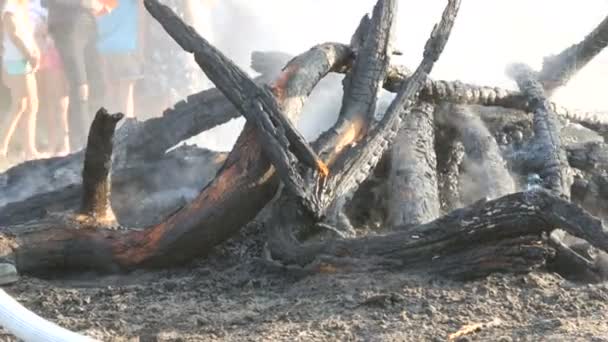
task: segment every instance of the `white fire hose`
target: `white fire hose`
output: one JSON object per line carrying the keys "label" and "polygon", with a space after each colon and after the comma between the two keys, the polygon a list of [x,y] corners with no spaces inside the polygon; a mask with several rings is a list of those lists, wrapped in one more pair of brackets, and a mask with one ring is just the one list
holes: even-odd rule
{"label": "white fire hose", "polygon": [[97,340],[91,338],[65,329],[35,314],[20,304],[3,290],[0,288],[0,325],[22,341],[29,342],[96,342]]}

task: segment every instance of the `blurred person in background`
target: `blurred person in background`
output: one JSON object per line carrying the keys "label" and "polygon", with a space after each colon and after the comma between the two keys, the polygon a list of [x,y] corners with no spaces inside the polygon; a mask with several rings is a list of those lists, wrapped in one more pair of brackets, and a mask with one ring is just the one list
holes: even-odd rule
{"label": "blurred person in background", "polygon": [[[8,111],[10,104],[10,91],[3,82],[2,77],[0,77],[0,115],[5,116],[6,111]],[[3,46],[2,42],[3,36],[3,27],[1,17],[0,20],[0,75],[2,72],[2,66]],[[0,12],[4,5],[5,0],[0,0]]]}
{"label": "blurred person in background", "polygon": [[[138,90],[139,106],[141,112],[156,113],[159,108],[164,109],[185,98],[189,95],[200,91],[209,86],[206,77],[195,62],[193,56],[182,49],[165,31],[159,23],[146,13],[144,25],[144,77]],[[171,8],[175,13],[192,26],[206,39],[213,42],[213,33],[210,25],[213,11],[217,0],[166,0],[162,2]]]}
{"label": "blurred person in background", "polygon": [[92,113],[102,106],[104,98],[103,78],[100,58],[97,48],[97,29],[96,16],[108,13],[112,8],[113,2],[108,3],[100,0],[46,0],[48,7],[48,30],[59,52],[68,82],[69,96],[68,116],[69,126],[69,136],[72,149],[77,150],[85,146],[92,117]]}
{"label": "blurred person in background", "polygon": [[143,32],[142,25],[142,20],[144,12],[143,2],[139,0],[118,0],[117,6],[109,14],[98,17],[98,38],[97,47],[101,57],[105,82],[106,104],[109,110],[121,112],[130,118],[135,118],[134,97],[134,86],[136,81],[141,78],[143,73],[142,58],[141,54],[143,41],[142,36]]}
{"label": "blurred person in background", "polygon": [[8,150],[16,129],[22,117],[27,121],[25,132],[25,159],[33,159],[41,157],[36,145],[36,117],[38,109],[38,98],[35,74],[39,67],[40,59],[40,53],[35,40],[33,27],[30,17],[28,0],[6,0],[1,12],[3,28],[3,36],[2,77],[6,86],[10,89],[11,101],[8,126],[2,136],[2,144],[0,148],[0,155],[6,159]]}
{"label": "blurred person in background", "polygon": [[70,150],[67,113],[69,100],[67,83],[62,66],[61,59],[52,39],[48,33],[48,10],[41,4],[41,0],[30,0],[30,17],[33,23],[36,41],[41,54],[40,67],[36,75],[40,105],[38,114],[39,126],[44,128],[48,141],[48,154],[55,156],[61,156],[69,154]]}

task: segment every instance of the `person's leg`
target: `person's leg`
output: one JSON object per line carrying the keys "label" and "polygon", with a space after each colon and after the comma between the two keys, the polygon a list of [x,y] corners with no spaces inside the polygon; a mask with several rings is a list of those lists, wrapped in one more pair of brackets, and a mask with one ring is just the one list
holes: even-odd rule
{"label": "person's leg", "polygon": [[25,111],[27,106],[27,90],[25,79],[25,75],[9,75],[3,73],[4,84],[9,88],[11,96],[11,103],[9,111],[9,119],[7,128],[3,135],[2,144],[0,147],[0,155],[3,157],[7,157],[9,145],[12,139],[20,119]]}
{"label": "person's leg", "polygon": [[[67,85],[63,72],[60,66],[56,65],[43,71],[39,80],[45,83],[39,84],[39,88],[45,92],[43,104],[43,97],[40,96],[41,101],[40,116],[46,115],[47,130],[49,137],[49,152],[54,155],[64,155],[69,153],[68,120],[68,107],[69,101]],[[48,108],[43,110],[43,106]]]}
{"label": "person's leg", "polygon": [[[39,107],[37,119],[38,121],[38,133],[39,145],[46,145],[46,152],[50,152],[53,148],[56,132],[54,128],[55,124],[52,117],[52,111],[53,101],[51,93],[56,86],[52,81],[50,77],[50,73],[48,68],[37,70],[36,77],[38,91]],[[44,139],[47,144],[42,144]]]}
{"label": "person's leg", "polygon": [[103,62],[100,54],[97,48],[97,28],[95,18],[91,17],[82,25],[83,33],[86,37],[86,42],[84,48],[84,63],[86,72],[88,87],[88,92],[89,110],[92,115],[89,122],[91,122],[95,114],[101,107],[105,106],[106,98],[106,84],[104,74]]}
{"label": "person's leg", "polygon": [[79,149],[85,146],[89,123],[88,98],[89,92],[86,77],[86,71],[84,61],[84,53],[85,39],[82,35],[82,33],[79,29],[78,32],[62,32],[54,35],[55,45],[60,55],[64,69],[68,84],[69,94],[69,101],[68,114],[70,141],[72,149]]}
{"label": "person's leg", "polygon": [[41,154],[38,152],[36,138],[36,131],[37,115],[39,107],[36,77],[34,73],[25,74],[26,96],[26,103],[27,105],[23,116],[27,119],[26,142],[26,159],[36,159],[41,157]]}
{"label": "person's leg", "polygon": [[111,93],[114,100],[114,105],[110,107],[111,111],[117,111],[123,113],[128,118],[135,118],[134,101],[134,81],[124,79],[126,80],[116,80],[111,83],[112,93]]}

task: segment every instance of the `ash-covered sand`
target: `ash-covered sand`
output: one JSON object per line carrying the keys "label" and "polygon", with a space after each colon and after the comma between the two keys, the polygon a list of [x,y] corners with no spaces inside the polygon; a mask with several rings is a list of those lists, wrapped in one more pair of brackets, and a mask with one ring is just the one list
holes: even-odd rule
{"label": "ash-covered sand", "polygon": [[[557,275],[541,272],[525,275],[495,275],[483,280],[463,283],[428,276],[386,271],[321,274],[300,278],[270,270],[253,261],[251,257],[259,252],[259,233],[248,229],[239,238],[224,245],[209,258],[180,269],[153,272],[141,271],[126,276],[107,276],[81,275],[77,278],[48,281],[26,278],[5,289],[27,307],[63,326],[106,341],[431,341],[445,341],[449,335],[469,324],[494,322],[493,326],[470,335],[459,341],[608,341],[608,284],[583,285],[570,282]],[[7,335],[1,335],[0,340],[13,340]]]}

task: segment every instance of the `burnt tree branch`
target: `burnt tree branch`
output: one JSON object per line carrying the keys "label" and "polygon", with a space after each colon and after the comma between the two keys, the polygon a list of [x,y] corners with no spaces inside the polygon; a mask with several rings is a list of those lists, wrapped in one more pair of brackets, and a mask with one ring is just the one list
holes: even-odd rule
{"label": "burnt tree branch", "polygon": [[[329,208],[334,201],[358,186],[369,174],[395,137],[401,125],[404,115],[410,111],[415,102],[419,90],[438,59],[447,42],[461,2],[457,0],[450,0],[443,12],[441,22],[435,26],[425,46],[423,60],[409,81],[405,84],[389,107],[381,122],[372,128],[362,142],[340,155],[334,166],[340,173],[332,174],[322,188],[321,192],[323,208]],[[269,244],[272,254],[289,263],[293,262],[289,257],[297,248],[298,243],[289,230],[295,225],[308,225],[316,223],[314,218],[303,213],[297,208],[297,204],[287,194],[280,197],[274,202],[273,219],[267,225],[269,229]]]}
{"label": "burnt tree branch", "polygon": [[110,175],[112,164],[113,140],[115,129],[118,123],[124,116],[122,113],[110,114],[102,107],[97,113],[91,125],[86,148],[82,178],[83,189],[80,214],[100,224],[114,224],[116,220],[110,203],[111,185]]}
{"label": "burnt tree branch", "polygon": [[386,77],[387,70],[389,66],[389,45],[395,24],[397,4],[397,0],[379,0],[375,5],[371,19],[362,19],[353,39],[357,53],[352,69],[348,72],[344,80],[344,94],[338,120],[334,126],[319,137],[315,145],[320,155],[330,166],[341,151],[358,141],[364,136],[375,113],[378,94]]}
{"label": "burnt tree branch", "polygon": [[361,142],[340,156],[335,164],[337,168],[343,171],[329,179],[324,191],[323,201],[328,205],[337,197],[341,196],[358,187],[367,177],[394,139],[402,124],[404,116],[409,114],[412,107],[416,102],[418,94],[424,83],[447,43],[455,19],[461,2],[457,0],[450,0],[446,6],[440,23],[434,27],[430,37],[426,43],[422,61],[412,76],[399,92],[388,108],[382,120],[375,126],[369,132]]}
{"label": "burnt tree branch", "polygon": [[318,212],[318,205],[315,197],[303,179],[297,167],[299,161],[302,165],[318,171],[323,178],[329,173],[327,166],[323,163],[279,107],[276,98],[268,87],[258,87],[248,75],[180,19],[171,9],[155,0],[145,0],[144,4],[150,13],[164,28],[171,37],[186,51],[194,54],[196,61],[208,77],[237,108],[256,129],[256,134],[260,137],[263,150],[277,170],[287,189],[295,194],[303,203],[306,209],[313,213]]}
{"label": "burnt tree branch", "polygon": [[569,80],[580,70],[585,66],[608,45],[608,16],[601,23],[580,42],[569,47],[557,55],[545,58],[542,69],[539,74],[539,80],[543,86],[547,94],[551,94],[556,88],[566,85]]}

